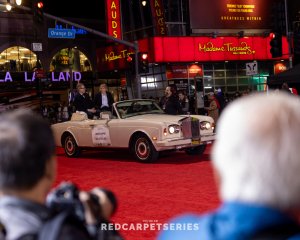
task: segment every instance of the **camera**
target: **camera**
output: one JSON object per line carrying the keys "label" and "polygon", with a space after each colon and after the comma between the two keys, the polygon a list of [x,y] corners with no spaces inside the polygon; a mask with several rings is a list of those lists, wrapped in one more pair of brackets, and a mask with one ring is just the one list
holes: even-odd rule
{"label": "camera", "polygon": [[[47,195],[46,202],[47,207],[55,214],[65,211],[74,216],[78,220],[82,222],[86,223],[85,211],[84,203],[80,199],[80,190],[74,183],[68,182],[63,182],[56,188]],[[115,195],[109,190],[97,187],[88,192],[88,204],[92,215],[94,216],[98,223],[104,222],[108,222],[112,214],[116,211],[117,203]]]}
{"label": "camera", "polygon": [[[74,219],[82,223],[82,224],[93,239],[100,240],[123,240],[122,236],[114,229],[103,230],[100,226],[110,224],[109,219],[116,210],[117,205],[117,201],[114,193],[109,190],[97,187],[88,192],[82,191],[73,183],[69,182],[63,182],[49,193],[46,199],[46,205],[54,215],[67,212],[69,216],[74,217]],[[84,201],[82,198],[82,193],[84,193]],[[86,208],[88,204],[88,215]],[[90,220],[86,219],[90,218]]]}
{"label": "camera", "polygon": [[73,183],[63,182],[56,188],[47,195],[46,202],[47,207],[50,208],[51,212],[55,213],[56,214],[65,211],[67,211],[78,219],[83,222],[85,221],[85,217],[84,212],[85,212],[84,207],[82,203],[79,198],[79,191],[78,187],[74,184]]}

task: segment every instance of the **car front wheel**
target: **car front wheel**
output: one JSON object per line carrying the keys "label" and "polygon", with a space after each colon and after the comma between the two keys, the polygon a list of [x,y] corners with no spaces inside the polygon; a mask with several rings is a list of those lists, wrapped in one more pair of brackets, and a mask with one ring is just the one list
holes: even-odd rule
{"label": "car front wheel", "polygon": [[77,144],[73,136],[69,134],[64,138],[63,145],[63,147],[65,152],[68,157],[78,157],[80,153],[80,149]]}
{"label": "car front wheel", "polygon": [[136,159],[141,162],[152,162],[156,161],[159,155],[159,153],[154,147],[152,143],[146,135],[142,134],[137,134],[139,135],[135,136],[132,142],[131,149]]}

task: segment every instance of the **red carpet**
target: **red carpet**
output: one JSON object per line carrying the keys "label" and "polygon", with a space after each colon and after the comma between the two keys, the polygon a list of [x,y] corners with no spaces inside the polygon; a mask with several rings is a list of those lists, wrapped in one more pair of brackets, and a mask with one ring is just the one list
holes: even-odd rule
{"label": "red carpet", "polygon": [[[87,190],[95,186],[99,186],[107,188],[116,193],[119,203],[119,208],[112,220],[116,223],[122,224],[155,222],[162,223],[179,214],[188,212],[201,213],[214,209],[219,203],[215,184],[213,178],[209,154],[210,148],[208,148],[204,155],[200,158],[199,156],[189,156],[182,152],[176,152],[167,154],[161,157],[157,163],[151,164],[144,164],[136,162],[127,151],[94,151],[84,152],[79,159],[72,159],[65,157],[62,149],[58,149],[58,171],[57,184],[61,181],[72,181],[79,185],[82,189]],[[122,230],[121,233],[126,240],[151,240],[156,238],[158,231],[149,229],[144,231],[138,230]]]}

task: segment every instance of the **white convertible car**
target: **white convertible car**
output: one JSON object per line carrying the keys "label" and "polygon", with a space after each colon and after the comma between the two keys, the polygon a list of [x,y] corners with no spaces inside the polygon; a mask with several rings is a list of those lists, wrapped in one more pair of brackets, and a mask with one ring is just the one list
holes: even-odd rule
{"label": "white convertible car", "polygon": [[156,160],[159,156],[159,152],[171,150],[185,150],[187,154],[201,154],[205,151],[206,145],[211,143],[215,139],[214,126],[214,122],[211,117],[199,115],[169,115],[165,114],[155,101],[148,99],[139,99],[134,100],[121,101],[113,104],[112,112],[104,112],[100,113],[99,119],[88,119],[86,113],[82,112],[77,112],[73,114],[70,121],[54,124],[52,126],[57,145],[63,147],[67,156],[72,157],[76,157],[80,154],[81,149],[96,148],[128,148],[139,162],[151,162]]}

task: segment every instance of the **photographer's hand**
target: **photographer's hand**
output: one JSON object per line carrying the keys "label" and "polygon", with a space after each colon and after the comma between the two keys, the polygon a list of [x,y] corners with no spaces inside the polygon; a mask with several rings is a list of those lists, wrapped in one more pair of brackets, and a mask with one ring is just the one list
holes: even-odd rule
{"label": "photographer's hand", "polygon": [[109,198],[108,197],[107,193],[105,193],[101,188],[95,187],[97,188],[94,188],[90,191],[92,194],[97,196],[99,200],[99,205],[101,206],[100,213],[103,220],[109,221],[114,212],[114,208],[113,204]]}
{"label": "photographer's hand", "polygon": [[79,198],[83,205],[85,210],[85,219],[87,224],[90,225],[96,225],[98,222],[99,216],[101,213],[99,205],[94,204],[90,196],[90,193],[83,191],[82,190],[79,194]]}

